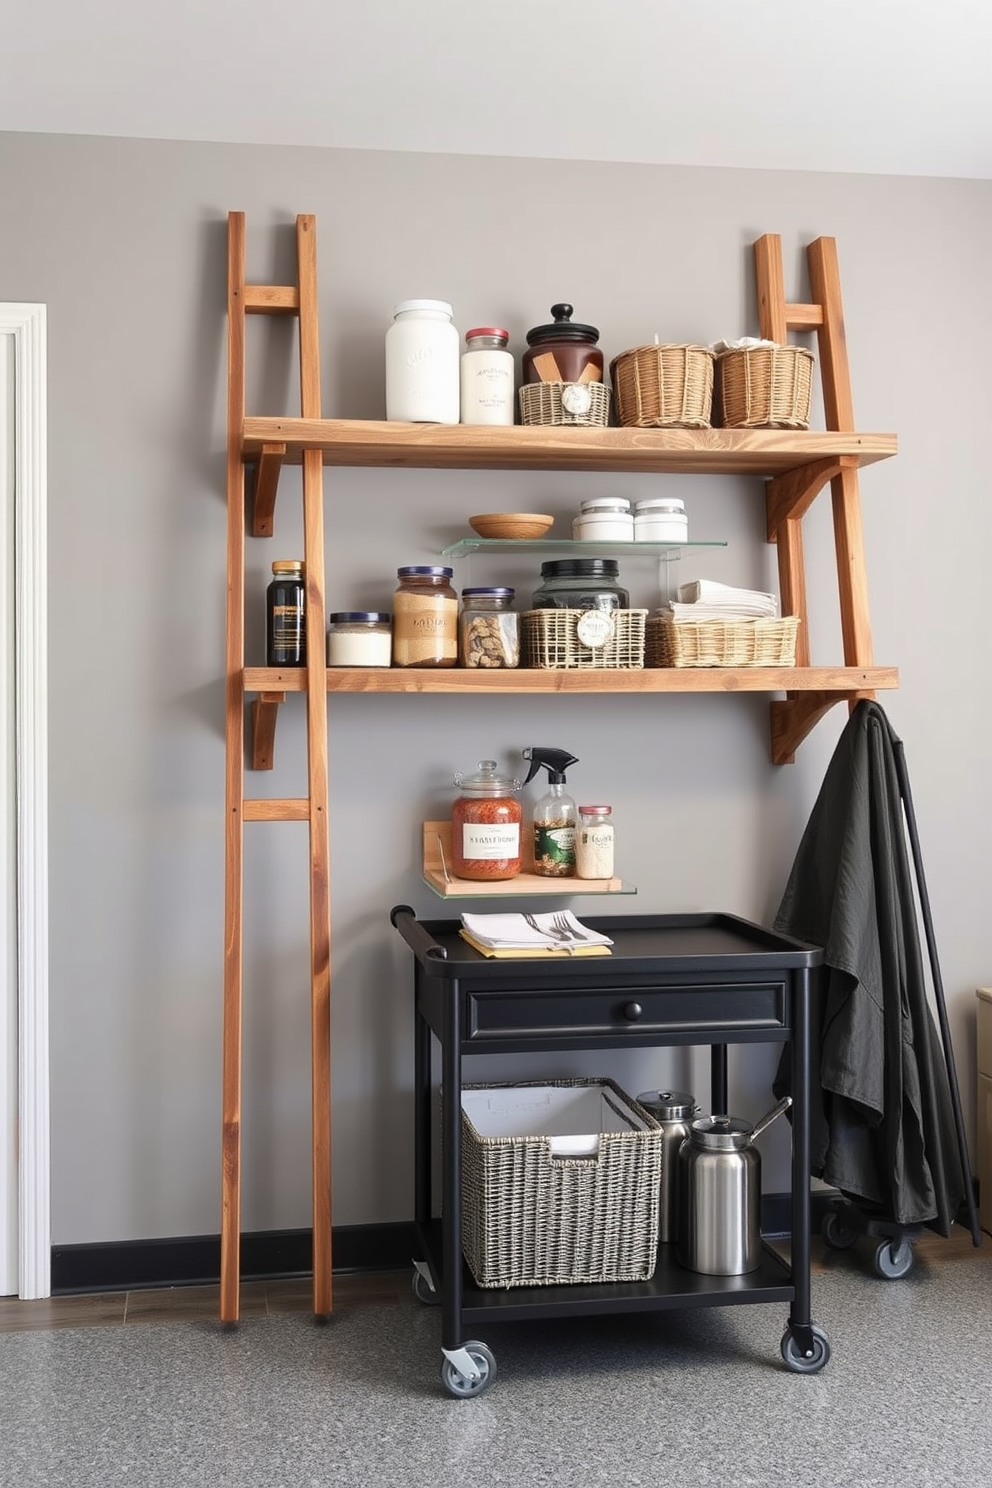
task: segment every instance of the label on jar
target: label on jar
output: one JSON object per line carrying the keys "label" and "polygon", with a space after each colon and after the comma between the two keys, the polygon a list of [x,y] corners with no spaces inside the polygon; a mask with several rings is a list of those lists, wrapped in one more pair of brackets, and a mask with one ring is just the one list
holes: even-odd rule
{"label": "label on jar", "polygon": [[515,859],[520,856],[520,827],[518,822],[494,824],[464,823],[462,827],[462,855],[465,860]]}
{"label": "label on jar", "polygon": [[534,824],[534,850],[535,872],[547,876],[573,876],[575,868],[575,825],[559,826],[543,826]]}

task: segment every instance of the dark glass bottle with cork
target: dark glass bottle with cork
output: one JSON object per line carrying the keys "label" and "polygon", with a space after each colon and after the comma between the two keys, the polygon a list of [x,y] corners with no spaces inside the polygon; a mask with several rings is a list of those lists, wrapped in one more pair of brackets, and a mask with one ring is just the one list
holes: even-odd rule
{"label": "dark glass bottle with cork", "polygon": [[266,664],[270,667],[304,667],[306,663],[305,584],[303,562],[296,560],[277,560],[272,563],[273,577],[266,591]]}

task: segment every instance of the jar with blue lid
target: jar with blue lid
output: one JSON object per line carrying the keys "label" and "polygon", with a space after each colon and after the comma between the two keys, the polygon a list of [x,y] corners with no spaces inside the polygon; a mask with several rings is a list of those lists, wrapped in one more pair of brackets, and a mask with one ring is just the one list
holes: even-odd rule
{"label": "jar with blue lid", "polygon": [[451,583],[453,571],[450,567],[431,565],[407,565],[396,570],[399,583],[394,595],[393,610],[392,663],[399,667],[454,667],[458,658],[458,596]]}
{"label": "jar with blue lid", "polygon": [[327,665],[334,667],[360,666],[389,667],[391,663],[391,615],[387,612],[346,611],[330,613],[327,631]]}
{"label": "jar with blue lid", "polygon": [[515,592],[513,588],[501,586],[463,588],[462,593],[462,607],[459,624],[459,660],[462,667],[491,669],[519,666],[519,620],[512,608]]}

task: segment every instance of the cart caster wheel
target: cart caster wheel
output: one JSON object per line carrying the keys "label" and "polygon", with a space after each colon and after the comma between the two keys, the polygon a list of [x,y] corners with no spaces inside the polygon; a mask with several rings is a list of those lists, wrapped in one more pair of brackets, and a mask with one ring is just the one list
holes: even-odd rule
{"label": "cart caster wheel", "polygon": [[878,1276],[884,1279],[898,1279],[907,1275],[914,1265],[914,1254],[912,1244],[907,1240],[886,1240],[877,1247],[874,1258],[874,1268]]}
{"label": "cart caster wheel", "polygon": [[494,1356],[486,1344],[474,1340],[465,1343],[463,1347],[469,1354],[480,1372],[477,1378],[464,1375],[447,1357],[443,1360],[441,1372],[442,1383],[447,1391],[456,1398],[468,1398],[477,1397],[490,1387],[496,1376],[496,1362]]}
{"label": "cart caster wheel", "polygon": [[830,1344],[826,1334],[819,1328],[813,1325],[812,1330],[813,1349],[809,1355],[802,1354],[790,1329],[786,1329],[781,1342],[781,1354],[786,1367],[793,1372],[811,1374],[819,1372],[828,1363],[831,1353]]}
{"label": "cart caster wheel", "polygon": [[823,1238],[830,1247],[837,1250],[847,1249],[854,1245],[858,1237],[859,1231],[845,1223],[843,1216],[839,1211],[833,1210],[827,1213],[823,1220],[822,1231]]}
{"label": "cart caster wheel", "polygon": [[423,1305],[436,1306],[440,1305],[440,1298],[428,1279],[422,1272],[415,1268],[411,1280],[412,1291],[415,1298]]}

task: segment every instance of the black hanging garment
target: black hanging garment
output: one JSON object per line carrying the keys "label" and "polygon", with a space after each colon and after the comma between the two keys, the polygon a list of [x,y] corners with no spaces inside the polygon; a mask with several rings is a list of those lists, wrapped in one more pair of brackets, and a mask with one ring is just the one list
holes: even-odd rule
{"label": "black hanging garment", "polygon": [[[947,1236],[966,1193],[961,1147],[956,1137],[948,1074],[927,997],[898,766],[901,745],[879,704],[864,699],[855,707],[840,738],[800,844],[774,928],[823,948],[826,957],[812,1007],[811,1172],[863,1207],[876,1210],[900,1225],[924,1225]],[[790,1046],[786,1044],[773,1087],[778,1097],[791,1090]]]}

